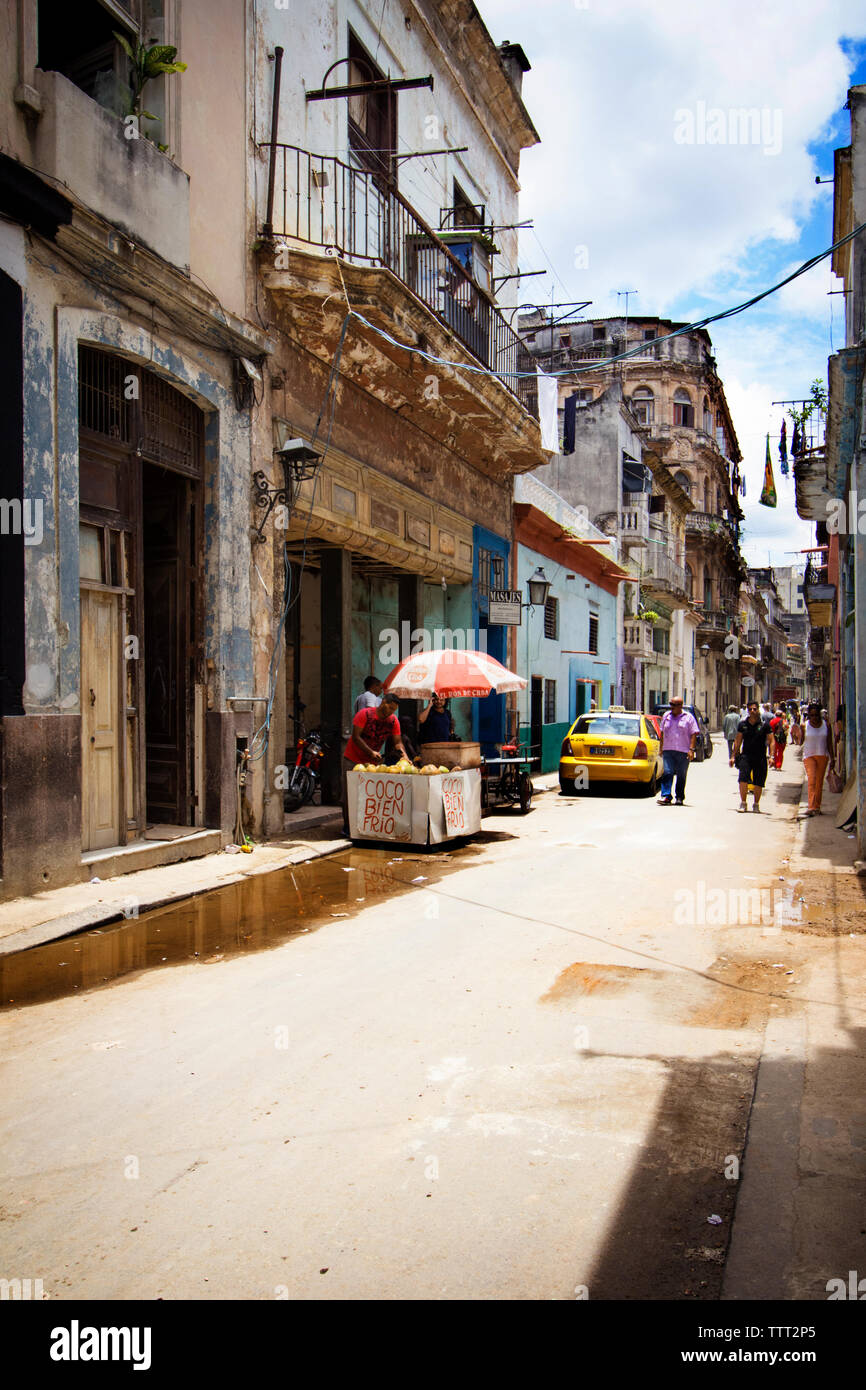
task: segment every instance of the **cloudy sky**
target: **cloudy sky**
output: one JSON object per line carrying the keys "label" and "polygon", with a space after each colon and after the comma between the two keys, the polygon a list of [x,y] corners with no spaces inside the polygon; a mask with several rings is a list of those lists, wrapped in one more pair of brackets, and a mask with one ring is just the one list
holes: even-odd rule
{"label": "cloudy sky", "polygon": [[[833,175],[832,149],[850,142],[847,87],[866,80],[866,4],[858,0],[748,0],[554,0],[476,0],[494,40],[522,43],[533,68],[524,78],[524,98],[543,143],[522,157],[522,215],[535,221],[521,246],[521,269],[554,268],[556,273],[523,281],[522,299],[592,300],[587,316],[607,316],[623,311],[616,290],[633,289],[628,311],[689,321],[731,306],[774,284],[832,241],[832,184],[815,185],[815,177]],[[826,376],[827,355],[844,344],[843,300],[827,261],[751,311],[709,328],[744,459],[747,484],[742,548],[752,564],[791,564],[791,551],[814,542],[813,528],[795,517],[792,480],[779,477],[777,445],[783,411],[771,401],[807,396],[812,379]],[[717,112],[744,107],[762,112],[762,128],[756,143],[720,142]],[[771,435],[779,505],[775,511],[758,506],[767,430]]]}

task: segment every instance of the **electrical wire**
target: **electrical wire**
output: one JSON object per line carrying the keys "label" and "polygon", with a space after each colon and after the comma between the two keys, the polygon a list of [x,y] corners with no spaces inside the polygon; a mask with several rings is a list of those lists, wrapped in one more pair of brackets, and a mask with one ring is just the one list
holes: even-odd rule
{"label": "electrical wire", "polygon": [[[820,253],[803,263],[799,268],[774,285],[738,305],[684,325],[670,333],[653,339],[653,346],[663,343],[739,314],[759,303],[811,269],[866,229],[866,222]],[[538,372],[496,371],[467,362],[456,362],[440,357],[398,341],[384,329],[379,328],[354,310],[350,311],[346,318],[356,318],[373,332],[394,346],[434,364],[496,379],[536,379]],[[595,361],[585,366],[573,366],[545,374],[553,377],[572,376],[587,372],[596,372],[600,368],[646,353],[647,343],[643,341],[628,351]]]}

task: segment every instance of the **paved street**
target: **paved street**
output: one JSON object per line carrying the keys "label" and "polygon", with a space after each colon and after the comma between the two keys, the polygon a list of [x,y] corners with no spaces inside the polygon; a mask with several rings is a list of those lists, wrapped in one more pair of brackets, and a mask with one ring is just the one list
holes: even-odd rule
{"label": "paved street", "polygon": [[[866,1264],[856,1204],[866,1153],[863,1100],[866,951],[862,914],[806,914],[799,923],[778,925],[803,891],[792,887],[800,764],[771,779],[764,815],[736,815],[735,778],[717,740],[714,759],[690,769],[686,807],[666,808],[625,791],[575,798],[539,795],[530,817],[490,816],[478,841],[445,857],[358,849],[319,862],[314,888],[282,870],[109,931],[105,957],[122,970],[124,933],[147,927],[151,968],[102,986],[7,1011],[1,1021],[4,1088],[2,1274],[41,1279],[51,1298],[711,1299],[742,1296],[824,1298],[827,1279]],[[182,912],[187,927],[216,922],[198,959],[162,963],[154,922],[170,941]],[[762,920],[746,921],[740,891],[765,890]],[[840,863],[848,840],[828,823],[823,834],[838,837]]]}

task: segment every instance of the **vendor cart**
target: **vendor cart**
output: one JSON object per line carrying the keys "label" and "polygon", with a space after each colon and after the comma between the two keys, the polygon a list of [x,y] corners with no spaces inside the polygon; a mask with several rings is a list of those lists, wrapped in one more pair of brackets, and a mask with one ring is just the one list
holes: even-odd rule
{"label": "vendor cart", "polygon": [[427,775],[386,771],[351,771],[347,775],[350,838],[360,840],[384,840],[404,844],[433,844],[475,833],[481,826],[481,773],[478,768]]}
{"label": "vendor cart", "polygon": [[485,757],[482,762],[481,799],[483,812],[497,805],[519,806],[521,813],[525,814],[530,809],[533,792],[531,773],[532,766],[540,763],[540,757],[532,756],[532,748],[520,748],[515,745],[501,745],[499,756]]}

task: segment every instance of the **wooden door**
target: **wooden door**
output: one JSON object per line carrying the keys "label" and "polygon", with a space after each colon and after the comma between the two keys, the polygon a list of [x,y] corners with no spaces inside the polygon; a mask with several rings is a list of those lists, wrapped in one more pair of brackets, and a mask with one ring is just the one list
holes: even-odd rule
{"label": "wooden door", "polygon": [[120,796],[122,751],[120,708],[120,611],[118,594],[82,589],[81,599],[82,796],[83,850],[106,848],[120,843]]}

